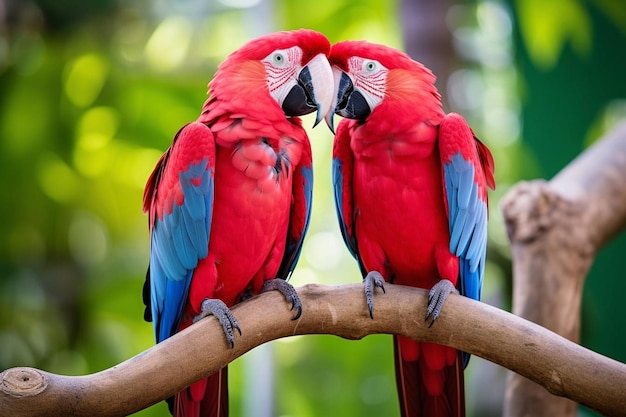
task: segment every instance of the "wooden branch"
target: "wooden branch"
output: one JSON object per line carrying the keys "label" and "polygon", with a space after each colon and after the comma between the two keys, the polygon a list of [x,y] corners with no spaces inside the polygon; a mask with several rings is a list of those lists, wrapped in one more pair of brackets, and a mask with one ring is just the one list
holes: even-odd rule
{"label": "wooden branch", "polygon": [[451,295],[435,325],[429,329],[423,319],[427,302],[427,294],[424,290],[387,284],[387,294],[376,292],[375,320],[369,318],[362,285],[354,284],[333,287],[309,284],[297,290],[303,304],[303,314],[299,320],[291,321],[292,314],[281,295],[276,292],[269,292],[253,298],[233,308],[233,312],[242,327],[243,335],[235,338],[235,347],[230,349],[219,325],[213,317],[205,319],[158,345],[114,367],[92,375],[71,377],[52,374],[31,368],[13,368],[0,373],[0,415],[33,417],[52,415],[77,416],[122,416],[140,410],[168,397],[194,381],[212,373],[256,346],[281,337],[306,334],[333,334],[349,339],[359,339],[374,333],[395,333],[420,340],[440,343],[459,348],[513,370],[543,385],[553,394],[567,396],[607,415],[626,416],[626,365],[592,352],[532,323],[501,310],[465,297]]}
{"label": "wooden branch", "polygon": [[[550,183],[542,180],[521,183],[510,190],[501,201],[513,256],[513,313],[539,324],[577,343],[580,331],[580,312],[584,280],[598,250],[626,224],[626,122],[624,122],[567,166]],[[558,417],[577,416],[576,404],[566,399],[556,398],[536,384],[518,375],[510,374],[506,389],[504,415],[508,417],[536,416]]]}

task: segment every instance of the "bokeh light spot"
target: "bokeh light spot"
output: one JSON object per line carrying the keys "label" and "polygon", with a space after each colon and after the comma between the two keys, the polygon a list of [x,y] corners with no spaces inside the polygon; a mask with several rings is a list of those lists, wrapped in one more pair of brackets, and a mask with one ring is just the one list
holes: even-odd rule
{"label": "bokeh light spot", "polygon": [[79,184],[78,178],[74,172],[63,160],[53,153],[47,153],[42,158],[39,164],[38,171],[38,175],[39,183],[44,193],[49,197],[56,201],[64,203],[69,201],[77,192]]}
{"label": "bokeh light spot", "polygon": [[113,108],[104,106],[89,108],[83,115],[80,120],[77,127],[77,137],[79,140],[79,145],[81,145],[80,140],[84,135],[93,134],[98,134],[104,137],[112,138],[116,132],[119,125],[119,116],[117,110]]}
{"label": "bokeh light spot", "polygon": [[107,252],[108,242],[108,234],[105,226],[102,221],[90,213],[82,212],[75,217],[70,226],[68,234],[68,240],[70,252],[73,258],[80,264],[88,266],[98,263],[104,260]]}
{"label": "bokeh light spot", "polygon": [[68,63],[66,68],[65,91],[68,98],[73,104],[79,107],[85,107],[91,105],[95,100],[101,91],[109,71],[109,65],[103,56],[93,53],[83,55]]}
{"label": "bokeh light spot", "polygon": [[161,156],[162,156],[162,152],[154,149],[146,148],[140,148],[133,152],[133,160],[130,166],[129,179],[136,186],[142,189]]}
{"label": "bokeh light spot", "polygon": [[341,260],[343,247],[343,244],[335,234],[328,232],[319,232],[310,237],[308,244],[309,245],[304,247],[306,259],[310,265],[317,269],[326,271],[335,269]]}
{"label": "bokeh light spot", "polygon": [[172,16],[162,21],[152,34],[145,47],[145,55],[148,61],[155,69],[163,71],[170,71],[182,64],[186,56],[191,40],[192,33],[190,22],[185,18],[178,16]]}
{"label": "bokeh light spot", "polygon": [[110,153],[107,148],[111,143],[113,137],[117,130],[119,123],[119,116],[115,109],[108,107],[95,107],[86,111],[81,118],[77,127],[76,140],[76,145],[73,156],[75,166],[82,175],[93,178],[102,175],[105,171],[107,167]]}

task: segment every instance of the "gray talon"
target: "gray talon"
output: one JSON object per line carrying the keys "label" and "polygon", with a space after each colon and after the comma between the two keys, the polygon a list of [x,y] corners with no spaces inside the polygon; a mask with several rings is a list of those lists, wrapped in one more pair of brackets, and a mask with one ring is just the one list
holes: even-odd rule
{"label": "gray talon", "polygon": [[278,278],[265,281],[261,292],[276,290],[280,292],[284,297],[287,303],[291,303],[290,311],[296,310],[296,314],[292,318],[293,321],[301,317],[302,311],[302,304],[297,293],[297,292],[293,286],[283,279]]}
{"label": "gray talon", "polygon": [[435,321],[439,316],[446,300],[450,293],[458,294],[459,293],[452,283],[452,282],[446,279],[443,279],[433,286],[429,293],[428,304],[425,319],[427,322],[431,317],[432,319],[429,325],[429,329],[433,325]]}
{"label": "gray talon", "polygon": [[368,308],[371,319],[373,319],[374,297],[374,291],[377,286],[382,289],[383,293],[385,293],[384,282],[385,282],[383,276],[379,272],[375,271],[370,271],[363,280],[364,284],[364,289]]}
{"label": "gray talon", "polygon": [[193,318],[193,323],[194,323],[210,315],[212,315],[218,319],[224,331],[226,337],[232,349],[234,346],[234,334],[233,329],[237,330],[241,336],[242,333],[237,321],[231,311],[225,304],[224,302],[218,299],[210,299],[206,298],[201,305],[201,312]]}

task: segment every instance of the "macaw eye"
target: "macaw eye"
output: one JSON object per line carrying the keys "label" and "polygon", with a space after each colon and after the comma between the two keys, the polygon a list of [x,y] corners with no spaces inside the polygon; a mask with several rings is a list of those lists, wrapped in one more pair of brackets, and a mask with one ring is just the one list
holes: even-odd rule
{"label": "macaw eye", "polygon": [[276,52],[273,54],[272,61],[275,65],[282,65],[286,62],[286,58],[283,52]]}
{"label": "macaw eye", "polygon": [[376,61],[367,61],[364,63],[364,67],[365,71],[370,72],[374,72],[377,68],[378,66]]}

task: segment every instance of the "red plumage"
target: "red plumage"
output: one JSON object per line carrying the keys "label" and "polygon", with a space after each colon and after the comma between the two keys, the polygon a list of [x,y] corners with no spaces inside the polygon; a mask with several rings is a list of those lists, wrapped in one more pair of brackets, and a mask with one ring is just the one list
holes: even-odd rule
{"label": "red plumage", "polygon": [[[479,297],[484,265],[484,246],[486,239],[486,186],[493,186],[493,159],[488,149],[477,140],[462,117],[456,114],[444,115],[431,71],[401,52],[385,46],[362,42],[342,42],[331,47],[330,63],[335,67],[336,88],[339,92],[337,113],[352,119],[343,119],[337,128],[333,153],[335,194],[344,239],[357,259],[364,275],[377,270],[387,282],[429,289],[447,279],[468,296]],[[395,337],[396,375],[402,416],[464,416],[463,362],[461,353],[444,346]],[[460,250],[451,250],[458,243]]]}
{"label": "red plumage", "polygon": [[[177,134],[172,145],[159,161],[146,186],[143,209],[149,211],[152,246],[148,280],[150,292],[146,299],[159,341],[191,325],[194,320],[206,314],[204,300],[220,300],[228,307],[261,291],[266,281],[278,278],[287,279],[295,266],[308,224],[312,182],[312,155],[309,141],[298,117],[286,117],[281,96],[268,87],[273,74],[294,74],[284,79],[297,90],[301,88],[295,78],[302,67],[320,55],[328,69],[328,78],[331,73],[326,58],[330,46],[324,35],[308,30],[274,33],[251,41],[230,55],[220,66],[209,86],[209,96],[197,121],[186,126]],[[174,414],[178,416],[227,416],[228,410],[227,369],[194,384],[177,395],[173,405]],[[311,111],[296,103],[296,116]],[[275,68],[271,59],[276,53],[282,59]],[[238,328],[235,320],[226,316],[230,326]],[[232,344],[232,329],[230,337],[225,325],[226,334]]]}

